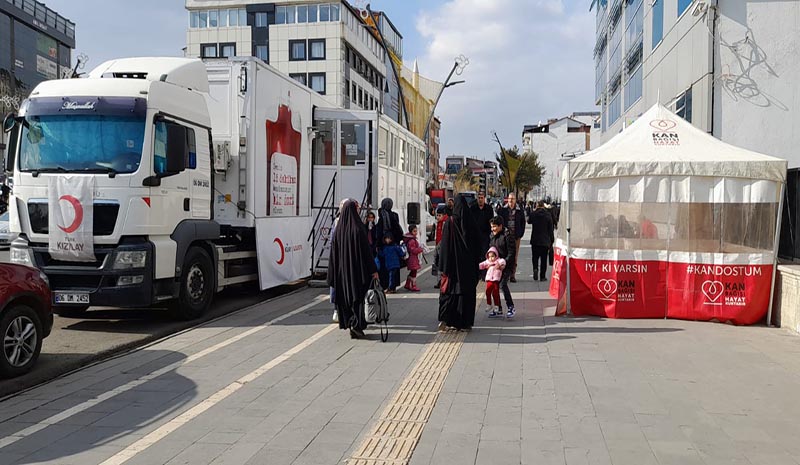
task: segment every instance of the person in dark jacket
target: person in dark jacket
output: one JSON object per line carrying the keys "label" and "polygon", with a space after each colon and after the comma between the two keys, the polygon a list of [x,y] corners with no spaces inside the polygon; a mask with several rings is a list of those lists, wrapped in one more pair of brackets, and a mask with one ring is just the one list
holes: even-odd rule
{"label": "person in dark jacket", "polygon": [[[399,244],[402,240],[404,234],[400,222],[399,215],[392,211],[394,201],[390,198],[384,198],[381,202],[381,206],[378,211],[375,237],[380,238],[377,248],[378,253],[384,245],[383,239],[388,232],[390,234],[395,245]],[[378,254],[380,263],[379,272],[381,286],[385,289],[389,288],[389,274],[384,262],[384,258]]]}
{"label": "person in dark jacket", "polygon": [[[479,236],[479,250],[484,251],[488,251],[491,234],[491,227],[490,223],[494,215],[492,207],[486,203],[486,197],[484,192],[479,192],[477,198],[477,203],[473,205],[470,209],[478,230]],[[480,272],[481,279],[485,279],[486,271],[484,270]]]}
{"label": "person in dark jacket", "polygon": [[401,266],[401,261],[404,255],[403,249],[397,244],[393,243],[393,238],[391,233],[387,232],[384,236],[384,243],[379,252],[379,256],[382,260],[382,267],[386,268],[388,275],[388,285],[386,293],[395,293],[396,289],[399,284],[399,273]]}
{"label": "person in dark jacket", "polygon": [[528,220],[531,225],[531,234],[530,243],[532,251],[533,271],[533,280],[546,281],[546,272],[547,268],[549,251],[554,241],[554,229],[552,215],[545,207],[543,202],[539,201]]}
{"label": "person in dark jacket", "polygon": [[[516,250],[516,240],[504,226],[504,222],[501,216],[495,216],[491,221],[492,236],[490,240],[490,247],[495,247],[498,251],[498,257],[504,259],[506,263],[500,283],[500,288],[503,293],[508,311],[506,316],[509,318],[513,317],[515,313],[514,302],[508,284],[511,274],[511,268],[514,266],[517,253]],[[502,307],[498,306],[496,310],[492,311],[489,315],[490,318],[497,318],[503,316]]]}
{"label": "person in dark jacket", "polygon": [[335,228],[331,244],[327,283],[333,289],[332,296],[338,314],[339,328],[348,329],[353,339],[363,338],[367,324],[364,318],[364,298],[372,282],[378,275],[367,238],[367,231],[360,219],[357,208],[357,202],[351,198],[342,203],[339,219]]}
{"label": "person in dark jacket", "polygon": [[508,194],[508,202],[506,206],[500,209],[499,216],[503,218],[505,229],[512,235],[515,240],[515,251],[517,255],[514,258],[514,265],[507,264],[506,269],[511,269],[511,273],[510,282],[516,283],[516,270],[518,254],[521,240],[525,232],[526,222],[524,210],[516,203],[516,197],[514,193]]}

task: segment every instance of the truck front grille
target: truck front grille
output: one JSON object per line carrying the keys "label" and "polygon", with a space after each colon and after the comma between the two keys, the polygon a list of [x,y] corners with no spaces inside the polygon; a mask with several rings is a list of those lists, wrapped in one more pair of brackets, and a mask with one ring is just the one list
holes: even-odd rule
{"label": "truck front grille", "polygon": [[[119,204],[109,203],[94,203],[93,208],[93,236],[107,236],[112,235],[116,224],[119,211]],[[30,202],[28,205],[28,211],[31,227],[34,233],[39,234],[46,234],[49,232],[48,213],[49,208],[47,202]]]}

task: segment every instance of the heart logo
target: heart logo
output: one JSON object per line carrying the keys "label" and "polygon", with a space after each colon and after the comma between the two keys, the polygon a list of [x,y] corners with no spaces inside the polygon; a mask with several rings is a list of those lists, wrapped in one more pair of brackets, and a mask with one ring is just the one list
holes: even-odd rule
{"label": "heart logo", "polygon": [[668,131],[676,127],[677,123],[674,121],[666,119],[657,119],[651,121],[650,124],[652,128],[662,131]]}
{"label": "heart logo", "polygon": [[702,292],[706,297],[709,302],[714,303],[721,297],[724,291],[724,285],[719,281],[713,281],[709,280],[704,282],[701,287]]}
{"label": "heart logo", "polygon": [[598,281],[597,286],[598,291],[607,299],[609,299],[617,293],[618,287],[617,282],[611,279],[603,279]]}

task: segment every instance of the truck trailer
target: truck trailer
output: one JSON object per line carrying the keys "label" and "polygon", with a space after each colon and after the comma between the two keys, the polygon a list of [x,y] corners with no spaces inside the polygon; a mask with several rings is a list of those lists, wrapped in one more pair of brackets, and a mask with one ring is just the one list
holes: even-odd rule
{"label": "truck trailer", "polygon": [[[11,261],[39,268],[50,278],[54,307],[58,313],[80,314],[90,306],[145,307],[167,302],[179,318],[197,318],[209,307],[215,293],[227,286],[257,280],[263,290],[310,276],[324,251],[325,235],[341,197],[355,197],[370,206],[379,193],[397,191],[397,186],[389,186],[390,160],[378,160],[379,135],[399,130],[415,149],[425,145],[402,128],[393,127],[378,113],[332,108],[323,97],[253,57],[206,61],[183,58],[135,58],[107,61],[84,78],[42,82],[3,127],[12,132],[5,166],[12,186],[10,224],[19,237],[11,244]],[[413,200],[413,188],[403,201]]]}

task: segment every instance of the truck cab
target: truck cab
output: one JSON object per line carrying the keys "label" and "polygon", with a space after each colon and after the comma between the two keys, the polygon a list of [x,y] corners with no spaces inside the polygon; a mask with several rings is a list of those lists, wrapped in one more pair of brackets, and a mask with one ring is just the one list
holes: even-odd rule
{"label": "truck cab", "polygon": [[[12,133],[6,164],[14,195],[10,203],[10,228],[20,236],[11,245],[11,262],[39,267],[50,279],[56,311],[80,312],[90,306],[141,307],[175,298],[184,317],[194,317],[208,305],[215,290],[214,248],[211,242],[220,238],[220,225],[214,220],[212,207],[211,122],[203,93],[209,92],[204,63],[198,60],[178,58],[141,58],[109,61],[99,66],[85,79],[48,81],[39,85],[4,126]],[[79,193],[68,191],[75,181],[84,186],[81,195],[90,200],[78,202]]]}

